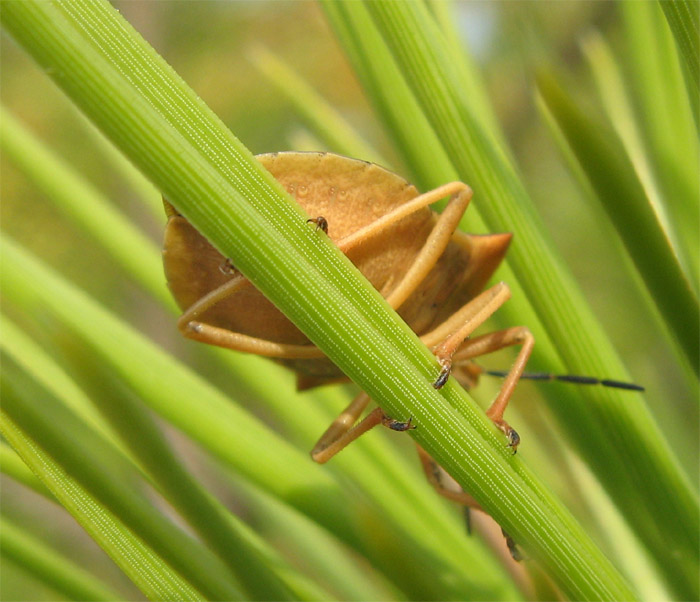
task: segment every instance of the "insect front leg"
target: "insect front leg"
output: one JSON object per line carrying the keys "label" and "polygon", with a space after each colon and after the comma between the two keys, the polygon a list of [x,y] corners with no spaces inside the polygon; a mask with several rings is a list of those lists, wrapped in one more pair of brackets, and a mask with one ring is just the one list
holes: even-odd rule
{"label": "insect front leg", "polygon": [[433,348],[433,351],[441,365],[442,369],[434,384],[434,388],[441,388],[446,383],[450,373],[452,364],[452,356],[468,337],[506,301],[510,298],[510,291],[507,285],[501,282],[483,292],[467,303],[447,320],[430,332],[422,336],[421,340],[428,346]]}
{"label": "insect front leg", "polygon": [[448,245],[460,220],[467,208],[473,194],[471,188],[460,182],[453,182],[420,195],[361,229],[336,242],[337,246],[346,254],[355,246],[381,234],[383,230],[411,214],[448,196],[449,200],[445,210],[439,215],[425,243],[405,274],[387,297],[387,301],[393,309],[398,309],[420,285],[436,264]]}
{"label": "insect front leg", "polygon": [[314,345],[296,345],[279,343],[235,332],[200,320],[201,316],[209,309],[245,286],[249,286],[251,282],[238,272],[229,280],[204,296],[188,308],[178,320],[178,328],[183,336],[201,342],[237,351],[257,354],[262,356],[292,359],[297,358],[324,358],[323,352]]}

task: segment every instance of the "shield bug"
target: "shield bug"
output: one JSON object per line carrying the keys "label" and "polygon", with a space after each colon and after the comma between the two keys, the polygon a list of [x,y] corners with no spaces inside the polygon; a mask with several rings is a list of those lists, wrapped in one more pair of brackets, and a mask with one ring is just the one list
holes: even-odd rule
{"label": "shield bug", "polygon": [[[444,385],[451,373],[466,387],[473,386],[482,370],[471,359],[512,345],[521,347],[512,368],[505,373],[500,391],[486,413],[507,438],[514,453],[521,439],[504,419],[503,415],[535,342],[527,327],[515,327],[470,338],[473,332],[511,296],[506,283],[482,290],[506,254],[512,234],[470,235],[455,229],[473,196],[470,187],[460,182],[449,183],[423,194],[399,176],[375,164],[327,153],[281,152],[256,157],[312,218],[308,220],[330,237],[438,358],[441,368],[434,381],[436,389]],[[271,357],[296,371],[298,389],[306,389],[346,379],[340,370],[185,219],[166,201],[167,222],[163,255],[165,271],[170,290],[183,312],[177,325],[184,336],[201,342]],[[371,399],[364,393],[355,398],[320,438],[310,455],[316,462],[325,462],[358,437],[379,423],[399,431],[414,428],[411,420],[401,421],[387,416],[378,407],[356,424]],[[441,494],[474,507],[471,496],[446,494],[436,464],[421,450],[422,463],[429,480]],[[441,214],[434,213],[428,206],[446,197],[449,201]]]}

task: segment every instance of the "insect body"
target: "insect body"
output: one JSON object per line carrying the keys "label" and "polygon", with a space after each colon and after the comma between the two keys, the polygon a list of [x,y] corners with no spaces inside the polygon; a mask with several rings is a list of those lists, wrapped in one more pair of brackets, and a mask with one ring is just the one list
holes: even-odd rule
{"label": "insect body", "polygon": [[[259,155],[258,159],[312,217],[317,229],[323,229],[434,352],[442,366],[433,386],[442,387],[452,372],[464,386],[472,386],[481,370],[470,359],[510,345],[523,345],[497,397],[486,413],[507,436],[514,452],[520,440],[517,434],[503,419],[503,413],[535,341],[524,326],[467,339],[511,294],[503,282],[483,292],[483,287],[505,255],[511,234],[469,235],[455,230],[473,194],[469,187],[459,182],[449,183],[423,195],[400,177],[374,164],[326,153],[289,152]],[[181,332],[189,338],[224,347],[271,357],[295,370],[300,390],[346,379],[336,366],[232,266],[218,251],[166,202],[168,217],[163,254],[165,270],[170,289],[184,313],[178,323]],[[378,407],[356,426],[352,427],[370,401],[361,393],[328,429],[311,453],[315,460],[323,463],[364,432],[380,423],[395,430],[406,430],[414,425],[386,417]],[[440,216],[430,210],[428,205],[449,196],[447,207]]]}
{"label": "insect body", "polygon": [[[442,387],[452,373],[465,387],[473,386],[482,370],[471,359],[515,344],[521,348],[509,372],[487,372],[504,377],[500,391],[486,413],[507,438],[514,454],[521,439],[502,417],[517,382],[521,377],[554,379],[640,390],[636,385],[582,377],[522,373],[535,341],[526,327],[516,327],[471,338],[471,334],[511,296],[504,282],[481,291],[507,252],[511,234],[469,235],[455,230],[472,196],[471,188],[457,181],[422,194],[400,177],[376,165],[327,153],[288,152],[260,155],[258,159],[312,217],[308,220],[330,237],[438,358],[442,370],[435,374],[434,388]],[[165,200],[167,219],[163,256],[168,284],[183,313],[177,324],[183,335],[198,341],[273,358],[296,371],[299,390],[347,379],[340,370],[316,347],[178,212]],[[356,424],[371,399],[361,392],[323,434],[310,454],[316,462],[325,462],[358,437],[379,423],[398,431],[414,428],[411,419],[403,422],[387,416],[378,407]],[[441,495],[470,507],[480,507],[469,494],[447,487],[448,474],[419,446],[419,455],[427,478]],[[429,205],[447,197],[449,202],[440,216],[430,210]],[[512,539],[507,538],[513,557],[517,557]]]}

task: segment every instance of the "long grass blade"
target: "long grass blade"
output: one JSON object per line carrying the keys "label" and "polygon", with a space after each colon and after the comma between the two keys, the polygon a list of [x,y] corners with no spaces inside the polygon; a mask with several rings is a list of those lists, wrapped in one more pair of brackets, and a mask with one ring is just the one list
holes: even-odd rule
{"label": "long grass blade", "polygon": [[51,548],[46,544],[6,517],[0,517],[0,547],[3,557],[11,559],[50,587],[56,592],[70,599],[99,601],[120,600],[121,596],[111,590],[104,584],[80,567]]}
{"label": "long grass blade", "polygon": [[[458,387],[450,384],[439,394],[431,386],[438,366],[430,353],[396,317],[369,284],[361,280],[341,254],[305,224],[305,219],[270,177],[138,37],[104,4],[79,2],[55,5],[27,1],[2,12],[5,24],[42,65],[61,75],[60,84],[156,182],[179,209],[274,302],[353,379],[394,416],[412,415],[419,426],[413,434],[418,441],[489,509],[503,525],[544,563],[563,589],[574,597],[607,598],[633,598],[628,586],[570,516],[521,464],[504,452],[503,441]],[[84,60],[83,29],[89,29],[90,61]],[[344,332],[344,337],[328,339],[328,332]],[[167,99],[160,93],[168,87]]]}
{"label": "long grass blade", "polygon": [[698,302],[648,201],[643,187],[614,134],[600,121],[595,121],[584,114],[555,82],[553,77],[540,78],[540,90],[596,190],[597,194],[618,231],[668,326],[687,357],[688,364],[698,370],[700,366],[700,350],[697,345],[700,334],[700,318]]}
{"label": "long grass blade", "polygon": [[[0,429],[5,438],[19,454],[22,459],[91,536],[108,554],[145,595],[154,600],[180,599],[185,600],[202,600],[209,596],[201,594],[139,537],[119,520],[71,476],[40,447],[34,438],[21,428],[5,411],[0,416]],[[211,573],[212,582],[203,589],[236,597],[236,590],[230,587],[217,588],[217,579]],[[5,400],[10,394],[9,390],[4,388]]]}
{"label": "long grass blade", "polygon": [[695,86],[696,94],[700,89],[700,8],[697,3],[690,0],[675,0],[671,2],[659,1],[677,44],[688,68],[691,80]]}
{"label": "long grass blade", "polygon": [[[449,52],[429,13],[421,3],[399,3],[379,1],[360,5],[356,3],[332,3],[346,11],[369,11],[405,75],[421,105],[463,179],[471,184],[477,195],[495,200],[479,207],[492,231],[511,230],[517,233],[518,244],[509,252],[509,261],[528,297],[570,371],[585,374],[614,374],[622,380],[627,379],[624,368],[544,233],[516,171],[483,127],[468,100],[468,91],[462,86],[449,60]],[[697,559],[697,499],[648,411],[637,402],[630,404],[628,394],[589,390],[584,392],[586,404],[563,404],[560,399],[551,407],[566,427],[571,439],[585,455],[638,532],[653,550],[657,560],[683,595],[696,595],[695,560],[680,565],[669,560],[665,550],[681,541],[688,559]],[[660,521],[666,526],[658,530]],[[669,504],[677,507],[671,512]]]}
{"label": "long grass blade", "polygon": [[121,214],[113,208],[104,196],[42,144],[6,110],[2,108],[0,115],[3,125],[0,131],[0,147],[4,156],[17,166],[46,196],[57,199],[56,205],[72,219],[89,232],[114,256],[120,264],[124,264],[139,284],[163,303],[172,303],[161,283],[153,280],[152,275],[159,267],[155,245]]}

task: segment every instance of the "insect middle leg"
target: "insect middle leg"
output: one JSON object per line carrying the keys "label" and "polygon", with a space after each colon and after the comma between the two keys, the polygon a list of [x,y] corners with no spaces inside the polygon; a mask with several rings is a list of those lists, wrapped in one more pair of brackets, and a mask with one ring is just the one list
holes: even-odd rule
{"label": "insect middle leg", "polygon": [[360,416],[371,400],[365,392],[358,395],[341,414],[337,417],[320,438],[311,452],[312,459],[319,463],[325,463],[341,450],[365,433],[379,424],[383,425],[393,430],[404,431],[414,428],[410,419],[405,422],[395,420],[389,417],[378,407],[373,410],[361,421],[355,425]]}
{"label": "insect middle leg", "polygon": [[510,296],[510,291],[505,283],[499,283],[471,300],[451,317],[435,329],[421,338],[429,346],[433,346],[433,352],[443,368],[434,384],[434,388],[440,388],[446,383],[455,361],[463,361],[513,345],[523,345],[495,400],[487,411],[487,415],[494,423],[509,439],[509,445],[515,453],[520,440],[516,431],[503,419],[503,415],[515,387],[531,354],[535,339],[526,327],[517,327],[484,335],[472,340],[467,340],[474,330],[496,311]]}
{"label": "insect middle leg", "polygon": [[438,494],[450,500],[458,503],[466,507],[481,510],[481,507],[475,499],[461,488],[457,483],[420,445],[416,444],[416,446],[422,468],[428,481]]}
{"label": "insect middle leg", "polygon": [[487,410],[486,414],[494,423],[509,438],[509,445],[515,454],[520,440],[518,433],[502,418],[514,390],[534,347],[534,338],[527,327],[513,327],[507,329],[486,334],[464,343],[452,359],[455,364],[514,345],[521,345],[521,348],[502,385],[498,395]]}

